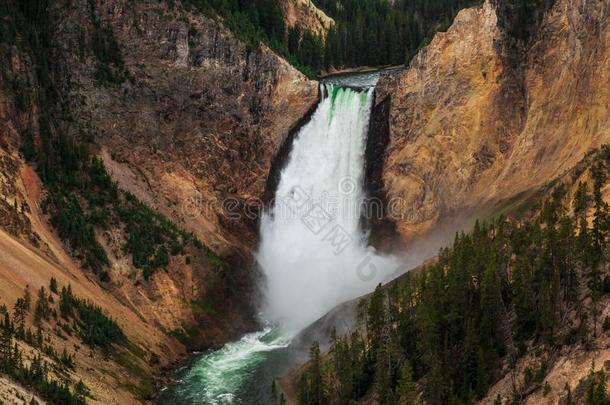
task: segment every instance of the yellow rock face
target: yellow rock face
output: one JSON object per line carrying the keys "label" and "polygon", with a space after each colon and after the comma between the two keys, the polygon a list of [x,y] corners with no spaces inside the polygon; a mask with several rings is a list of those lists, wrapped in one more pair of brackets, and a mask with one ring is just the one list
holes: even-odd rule
{"label": "yellow rock face", "polygon": [[436,35],[430,44],[417,55],[394,88],[390,118],[390,144],[385,163],[384,181],[389,198],[403,198],[404,211],[395,218],[399,232],[406,240],[429,230],[441,220],[466,211],[481,215],[481,209],[550,181],[578,162],[588,150],[610,141],[610,1],[594,2],[559,0],[545,15],[538,31],[527,46],[512,39],[497,26],[498,14],[490,3],[461,11],[448,31]]}
{"label": "yellow rock face", "polygon": [[334,20],[328,16],[322,11],[316,7],[312,0],[281,0],[280,3],[287,25],[290,27],[298,26],[302,30],[307,30],[315,33],[319,35],[325,36],[328,29],[334,24]]}

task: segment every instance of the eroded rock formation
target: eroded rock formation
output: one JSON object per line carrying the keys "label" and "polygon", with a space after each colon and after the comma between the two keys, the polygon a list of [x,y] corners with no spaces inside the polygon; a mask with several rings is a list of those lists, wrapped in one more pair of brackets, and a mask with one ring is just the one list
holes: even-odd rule
{"label": "eroded rock formation", "polygon": [[281,0],[280,5],[285,18],[286,23],[289,27],[293,27],[297,26],[300,30],[307,30],[321,36],[326,36],[327,31],[335,22],[316,6],[311,0]]}

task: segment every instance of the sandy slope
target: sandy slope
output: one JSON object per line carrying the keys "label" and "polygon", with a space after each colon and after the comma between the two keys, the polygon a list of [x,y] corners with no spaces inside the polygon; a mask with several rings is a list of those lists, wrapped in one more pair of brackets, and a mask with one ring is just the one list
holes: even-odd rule
{"label": "sandy slope", "polygon": [[[22,172],[22,180],[19,185],[27,190],[28,203],[31,210],[30,218],[33,230],[40,236],[44,246],[49,246],[46,253],[0,229],[0,303],[12,308],[17,298],[23,296],[25,288],[29,285],[33,296],[40,287],[48,287],[50,278],[54,277],[60,286],[71,285],[76,296],[90,300],[101,306],[111,316],[115,318],[135,347],[137,353],[143,353],[143,359],[139,360],[119,349],[136,366],[121,367],[113,360],[106,359],[99,353],[86,348],[76,349],[83,343],[74,338],[63,340],[50,333],[54,348],[59,352],[65,347],[76,355],[77,368],[74,380],[82,379],[95,397],[94,403],[133,403],[134,399],[127,381],[136,386],[140,383],[134,373],[149,373],[148,352],[155,351],[164,360],[174,359],[184,353],[184,349],[154,326],[149,324],[133,310],[120,302],[108,291],[104,290],[79,268],[78,264],[68,255],[64,247],[52,230],[47,227],[38,207],[40,188],[38,180],[31,168],[25,167]],[[49,333],[50,326],[44,329]]]}

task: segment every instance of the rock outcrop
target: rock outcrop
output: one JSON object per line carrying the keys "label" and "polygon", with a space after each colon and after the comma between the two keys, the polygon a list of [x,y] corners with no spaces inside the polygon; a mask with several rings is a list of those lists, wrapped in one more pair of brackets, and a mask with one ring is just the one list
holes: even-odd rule
{"label": "rock outcrop", "polygon": [[285,20],[288,27],[298,27],[301,31],[308,30],[320,36],[325,37],[328,30],[334,23],[333,19],[326,15],[322,10],[318,9],[314,3],[310,0],[281,0],[280,3]]}
{"label": "rock outcrop", "polygon": [[[197,14],[169,8],[164,2],[151,1],[134,3],[129,1],[99,2],[92,12],[84,0],[72,8],[61,10],[57,18],[65,22],[59,27],[58,42],[66,47],[62,51],[66,68],[71,74],[64,86],[71,94],[72,108],[78,112],[78,119],[89,125],[97,141],[106,148],[105,160],[121,183],[140,198],[194,232],[208,245],[220,252],[230,251],[234,245],[251,248],[255,240],[251,230],[243,225],[254,216],[244,217],[244,208],[262,196],[271,160],[291,127],[318,99],[318,86],[267,48],[253,50],[239,40],[219,22]],[[126,78],[119,85],[101,86],[95,80],[96,59],[91,53],[82,59],[72,46],[78,37],[92,38],[95,28],[89,13],[94,12],[101,24],[110,28],[125,60]]]}
{"label": "rock outcrop", "polygon": [[388,198],[400,201],[401,210],[393,215],[398,231],[407,241],[428,232],[447,218],[481,216],[500,211],[504,202],[536,188],[574,166],[588,150],[610,141],[610,81],[610,1],[557,0],[541,18],[538,28],[528,39],[516,38],[508,27],[511,19],[509,8],[497,8],[488,1],[480,6],[461,11],[447,32],[437,34],[429,45],[422,49],[396,84],[380,82],[381,88],[391,86],[390,141],[385,158],[384,181]]}

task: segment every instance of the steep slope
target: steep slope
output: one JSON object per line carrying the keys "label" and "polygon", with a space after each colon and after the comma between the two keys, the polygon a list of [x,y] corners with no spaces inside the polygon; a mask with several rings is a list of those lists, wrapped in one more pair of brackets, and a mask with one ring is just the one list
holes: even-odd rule
{"label": "steep slope", "polygon": [[[504,213],[518,219],[516,229],[527,229],[523,217],[552,234],[549,218],[563,212],[573,221],[584,213],[573,212],[579,182],[596,183],[592,174],[600,161],[607,171],[607,153],[588,152],[610,141],[610,90],[607,85],[610,72],[610,2],[569,1],[535,2],[541,8],[526,15],[526,25],[513,2],[489,2],[460,12],[447,32],[437,34],[428,47],[421,50],[401,76],[383,75],[379,83],[373,123],[389,125],[386,134],[373,132],[376,137],[388,136],[386,152],[369,155],[372,193],[387,198],[390,216],[402,240],[409,242],[440,233],[452,235],[478,218]],[[527,257],[523,263],[498,267],[503,283],[492,289],[498,294],[506,287],[519,289],[518,271],[540,261],[540,268],[532,271],[535,282],[524,284],[537,290],[532,301],[525,305],[518,294],[502,293],[502,314],[493,332],[504,345],[505,358],[494,374],[490,391],[476,370],[480,403],[489,404],[513,400],[530,404],[549,403],[585,403],[585,396],[600,372],[610,370],[607,333],[610,322],[601,329],[601,320],[609,315],[610,304],[606,290],[590,281],[596,277],[608,280],[606,253],[601,253],[602,266],[586,268],[588,250],[580,244],[568,262],[554,263],[542,251]],[[422,341],[420,331],[412,341],[401,335],[412,332],[412,324],[405,325],[400,315],[381,328],[381,335],[388,345],[383,354],[397,349],[396,363],[427,346],[435,355],[417,357],[411,361],[414,372],[452,344],[452,311],[465,305],[450,305],[433,314],[416,312],[425,322],[438,316],[440,325],[430,327]],[[578,275],[579,282],[562,292],[550,294],[557,301],[562,294],[576,296],[570,305],[554,309],[558,328],[537,325],[545,333],[555,334],[550,341],[535,336],[521,342],[519,322],[544,306],[544,274],[561,272],[562,265]],[[454,384],[443,372],[457,364],[464,351],[460,351],[417,382],[420,387],[407,394],[419,399],[424,395],[433,403],[446,403],[449,399],[440,397],[438,386],[453,389]],[[471,251],[438,269],[439,279],[421,280],[421,288],[438,287],[430,296],[432,302],[447,302],[466,295],[449,293],[453,280],[442,279],[471,258]],[[377,403],[377,396],[387,394],[387,403],[397,400],[384,384],[384,376],[395,384],[397,375],[384,371],[390,369],[390,354],[379,369],[365,371],[371,389],[358,397],[361,403]],[[338,387],[341,374],[361,364],[343,351],[338,362],[330,356],[322,356],[322,375],[333,388],[330,395],[341,392],[353,379]],[[380,300],[377,309],[391,318],[397,310],[408,313],[413,301],[389,287],[390,304]],[[590,230],[598,227],[610,197],[608,185],[601,188],[597,226],[590,209],[583,209]],[[355,303],[348,303],[318,322],[327,335],[337,313],[353,319]],[[307,382],[297,385],[302,368],[281,382],[293,400],[297,390],[307,392]],[[375,240],[383,248],[394,227],[376,223]],[[340,342],[341,350],[370,346],[372,338],[366,335],[365,342]],[[467,281],[477,287],[487,283],[480,274]],[[507,245],[496,246],[490,257],[502,255]],[[509,261],[523,253],[522,245],[509,256]],[[375,179],[379,166],[378,157],[383,159],[382,175]],[[561,201],[547,212],[544,202]],[[476,340],[485,338],[485,333],[475,327]],[[332,375],[333,363],[345,368]],[[395,330],[401,336],[398,343],[390,337]],[[434,384],[434,388],[422,394],[422,387]],[[574,234],[584,240],[582,228]],[[471,363],[465,369],[472,371],[477,368]],[[545,246],[537,238],[533,246]],[[606,387],[602,384],[599,389],[606,395]],[[607,247],[607,235],[600,238]],[[391,296],[400,302],[395,308]]]}
{"label": "steep slope", "polygon": [[[58,354],[65,348],[75,361],[75,369],[69,373],[72,385],[81,378],[90,392],[87,402],[128,403],[149,399],[154,392],[153,376],[186,355],[186,348],[212,347],[255,326],[250,299],[252,278],[250,250],[256,242],[255,224],[273,157],[294,124],[318,101],[317,83],[309,80],[263,45],[255,50],[241,42],[219,22],[165,2],[85,1],[38,3],[31,8],[48,14],[49,26],[35,27],[48,34],[44,52],[30,52],[27,25],[10,33],[14,21],[0,29],[0,56],[3,62],[0,83],[0,308],[4,304],[12,318],[16,298],[24,296],[27,286],[34,293],[55,278],[60,288],[70,285],[77,299],[90,300],[115,319],[126,335],[128,345],[114,345],[110,353],[96,348],[78,348],[83,344],[77,336],[65,337],[63,318],[42,321],[43,335]],[[77,187],[67,189],[70,206],[49,205],[49,197],[67,184],[36,175],[47,168],[49,134],[56,154],[76,157],[73,163],[56,169],[69,179],[87,179]],[[180,242],[171,252],[156,247],[159,266],[155,271],[136,262],[137,249],[127,247],[141,238],[159,238],[157,231],[177,234]],[[64,236],[69,232],[81,236],[79,227],[93,229],[95,240],[110,261],[95,275],[81,249]],[[109,206],[98,191],[112,194],[113,186],[105,180],[105,191],[86,185],[107,169],[117,186],[118,196]],[[128,216],[136,215],[141,222],[161,225],[150,235],[133,233],[130,228],[139,224]],[[98,174],[86,172],[93,156],[98,155],[105,166]],[[1,7],[3,23],[18,14],[10,3]],[[47,84],[40,79],[48,56],[54,58]],[[84,211],[83,218],[66,217],[75,201]],[[69,229],[58,232],[50,223],[54,218]],[[28,354],[38,352],[30,343],[19,341]],[[26,318],[26,327],[36,324],[32,311]],[[92,154],[81,161],[76,159],[84,149]],[[141,206],[122,189],[131,193],[146,205]],[[57,94],[57,103],[44,96],[50,93]],[[178,224],[176,229],[156,212]]]}
{"label": "steep slope", "polygon": [[426,232],[445,219],[466,212],[481,214],[484,207],[493,213],[496,202],[538,187],[576,164],[589,149],[608,141],[610,137],[610,90],[607,85],[610,72],[610,3],[606,1],[595,2],[558,0],[544,15],[537,30],[527,39],[516,38],[510,29],[511,7],[501,7],[499,12],[491,3],[461,11],[448,31],[436,35],[430,44],[419,53],[396,84],[382,80],[379,86],[391,88],[390,141],[385,161],[384,180],[388,197],[400,201],[401,210],[394,215],[399,233],[407,240]]}
{"label": "steep slope", "polygon": [[[130,187],[141,198],[195,232],[206,244],[222,252],[232,245],[252,246],[253,238],[250,229],[241,229],[237,240],[229,228],[243,226],[243,214],[237,222],[227,218],[222,209],[235,210],[241,215],[250,198],[254,206],[263,190],[271,159],[292,125],[317,101],[317,84],[307,79],[266,47],[253,52],[218,22],[176,9],[172,10],[163,2],[99,2],[92,11],[85,0],[70,9],[59,10],[57,18],[66,22],[58,28],[57,41],[64,46],[62,54],[64,65],[71,75],[65,78],[64,89],[71,94],[72,109],[78,114],[77,119],[89,125],[100,143],[107,148],[106,163],[113,165],[108,158],[114,156],[117,177],[127,187],[127,177],[136,178]],[[94,72],[100,62],[91,52],[82,59],[72,46],[80,36],[95,38],[96,24],[110,28],[124,58],[126,75],[119,85],[99,85]],[[145,189],[153,192],[158,201],[151,202]],[[221,204],[229,198],[226,208]]]}
{"label": "steep slope", "polygon": [[[479,223],[468,236],[456,235],[454,245],[441,251],[438,258],[398,278],[364,299],[368,303],[357,300],[340,305],[305,331],[295,343],[296,351],[318,341],[322,350],[330,349],[328,355],[322,356],[322,378],[329,387],[327,401],[357,399],[358,403],[394,403],[409,390],[416,403],[443,404],[449,402],[445,392],[450,391],[463,401],[490,404],[519,402],[531,404],[590,403],[592,385],[607,397],[604,375],[610,370],[608,335],[610,328],[610,302],[606,253],[610,238],[606,230],[610,186],[608,182],[610,148],[606,147],[588,154],[573,168],[544,186],[524,204],[514,204],[508,214],[514,219],[494,221],[492,226]],[[296,395],[309,395],[302,378],[311,378],[315,366],[310,362],[308,366],[294,371],[279,381],[281,388],[289,400],[296,400]],[[472,311],[494,312],[492,335],[501,349],[483,348],[476,360],[476,347],[488,337],[485,323],[478,324],[468,332],[470,324],[486,317],[472,316]],[[406,357],[412,367],[411,386],[393,381],[383,386],[385,368],[396,373]],[[486,297],[485,287],[490,281],[490,272],[497,272],[498,282],[493,289],[501,309],[496,312]],[[350,354],[354,350],[364,350],[368,353],[377,353],[377,360],[363,360]],[[368,388],[354,390],[350,384],[355,379]],[[472,385],[464,390],[457,388],[469,379]],[[484,365],[489,352],[493,356],[488,369]],[[544,299],[548,289],[553,290],[550,301]],[[600,258],[602,266],[587,267],[596,261]],[[440,364],[442,371],[437,371],[430,364]],[[483,254],[487,242],[494,245]],[[375,402],[385,392],[388,398]],[[562,249],[571,250],[567,256],[562,253]],[[386,296],[380,302],[378,291]],[[600,242],[593,241],[598,232]],[[596,254],[596,243],[602,247]]]}

